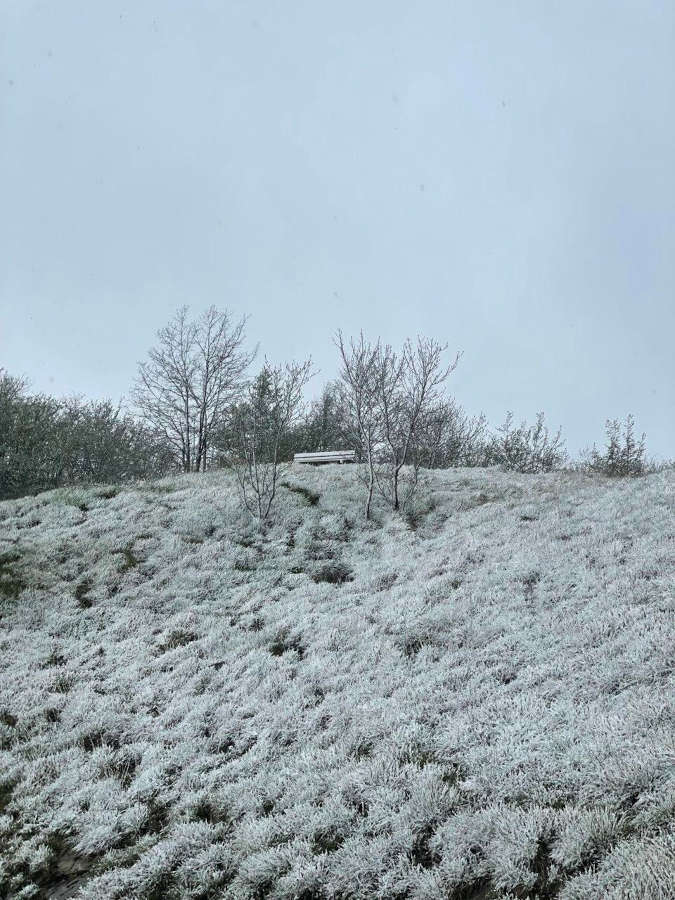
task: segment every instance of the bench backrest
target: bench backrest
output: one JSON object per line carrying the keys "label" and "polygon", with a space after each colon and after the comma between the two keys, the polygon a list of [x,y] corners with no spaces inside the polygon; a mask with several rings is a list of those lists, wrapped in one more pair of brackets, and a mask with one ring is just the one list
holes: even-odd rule
{"label": "bench backrest", "polygon": [[312,453],[298,453],[294,454],[294,462],[313,464],[354,462],[356,454],[354,450],[349,450],[345,451],[324,451]]}

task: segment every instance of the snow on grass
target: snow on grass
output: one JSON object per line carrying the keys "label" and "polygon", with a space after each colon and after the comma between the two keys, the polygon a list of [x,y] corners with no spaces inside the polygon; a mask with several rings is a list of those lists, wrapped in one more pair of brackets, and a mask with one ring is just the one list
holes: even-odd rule
{"label": "snow on grass", "polygon": [[527,476],[472,469],[426,473],[426,490],[408,515],[396,518],[380,507],[372,524],[363,522],[360,488],[349,467],[292,470],[280,490],[275,523],[262,534],[238,508],[235,485],[227,473],[179,477],[118,490],[115,486],[61,490],[0,504],[0,897],[161,898],[660,898],[673,897],[675,788],[673,625],[675,554],[674,471],[623,482],[573,473]]}

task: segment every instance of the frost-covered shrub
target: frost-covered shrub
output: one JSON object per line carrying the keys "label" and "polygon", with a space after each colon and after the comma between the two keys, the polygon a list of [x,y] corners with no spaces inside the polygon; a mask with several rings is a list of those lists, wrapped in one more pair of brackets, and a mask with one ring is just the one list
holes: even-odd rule
{"label": "frost-covered shrub", "polygon": [[671,830],[652,836],[635,836],[618,844],[601,862],[597,868],[583,872],[563,886],[559,894],[560,900],[628,900],[634,898],[641,900],[670,900],[673,895],[673,873],[675,869],[675,833]]}
{"label": "frost-covered shrub", "polygon": [[551,856],[560,866],[570,870],[576,870],[612,847],[622,834],[626,825],[625,817],[608,807],[599,806],[588,810],[568,809],[561,811],[556,829],[558,833],[552,845]]}
{"label": "frost-covered shrub", "polygon": [[284,367],[272,365],[266,360],[261,372],[247,385],[244,398],[232,408],[233,440],[231,450],[222,457],[236,477],[242,506],[257,519],[261,527],[268,521],[281,482],[289,466],[284,460],[283,443],[304,410],[302,391],[311,376],[311,361],[288,364]]}
{"label": "frost-covered shrub", "polygon": [[606,447],[604,453],[600,453],[594,445],[591,451],[585,451],[582,455],[583,461],[582,468],[611,477],[639,476],[645,474],[649,468],[645,459],[645,433],[637,441],[634,435],[634,417],[628,414],[622,435],[621,426],[617,419],[606,421]]}
{"label": "frost-covered shrub", "polygon": [[476,417],[469,417],[453,398],[441,403],[425,424],[424,442],[421,450],[423,466],[431,468],[467,467],[481,467],[486,465],[487,427],[487,419],[483,413]]}
{"label": "frost-covered shrub", "polygon": [[450,886],[456,887],[489,879],[497,890],[515,892],[521,896],[542,888],[554,873],[540,865],[541,847],[549,840],[551,829],[551,812],[545,809],[535,808],[524,810],[497,804],[486,810],[458,812],[440,827],[430,842],[431,850],[441,855],[440,867]]}
{"label": "frost-covered shrub", "polygon": [[535,425],[529,426],[523,421],[518,428],[513,428],[513,414],[508,411],[504,425],[497,429],[498,434],[489,442],[485,461],[487,465],[498,465],[505,471],[515,471],[528,474],[548,472],[561,468],[568,457],[561,438],[561,428],[551,440],[544,422],[544,412],[539,412]]}

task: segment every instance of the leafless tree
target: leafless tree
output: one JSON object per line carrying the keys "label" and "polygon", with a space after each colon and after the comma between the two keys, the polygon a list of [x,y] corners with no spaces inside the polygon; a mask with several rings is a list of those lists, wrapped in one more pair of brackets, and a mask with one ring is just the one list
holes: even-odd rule
{"label": "leafless tree", "polygon": [[224,452],[224,460],[236,475],[242,501],[247,510],[258,519],[261,525],[268,520],[276,495],[278,483],[286,467],[280,453],[284,438],[303,413],[303,390],[311,376],[311,360],[301,363],[292,363],[285,366],[273,366],[266,360],[261,372],[248,386],[244,399],[233,407],[230,433],[234,439],[234,447]]}
{"label": "leafless tree", "polygon": [[[381,493],[396,511],[412,498],[417,485],[419,469],[429,451],[435,452],[435,448],[428,445],[434,433],[430,425],[437,417],[442,401],[442,386],[456,366],[460,356],[459,352],[451,365],[444,365],[442,356],[447,347],[430,338],[418,338],[414,346],[410,340],[405,341],[402,353],[398,356],[389,345],[380,348],[376,367],[375,397],[381,425],[382,443],[376,474]],[[403,466],[408,467],[405,493],[401,496]]]}
{"label": "leafless tree", "polygon": [[246,353],[241,350],[244,339],[245,317],[235,325],[231,325],[228,313],[219,312],[212,305],[198,321],[195,336],[197,365],[194,396],[199,412],[196,469],[206,470],[210,436],[214,428],[222,421],[226,411],[240,389],[242,374],[254,359],[256,352]]}
{"label": "leafless tree", "polygon": [[375,344],[366,343],[362,331],[358,341],[351,339],[346,343],[341,331],[337,331],[335,343],[340,353],[341,361],[339,376],[341,402],[353,426],[359,445],[360,456],[363,468],[359,468],[359,475],[366,485],[367,493],[365,508],[365,519],[370,519],[376,477],[375,468],[375,453],[381,433],[381,423],[376,391],[380,358],[382,351],[380,341]]}
{"label": "leafless tree", "polygon": [[183,306],[169,323],[157,332],[158,344],[149,351],[149,360],[139,365],[139,372],[132,396],[144,419],[170,443],[184,472],[206,470],[212,432],[223,420],[231,403],[241,389],[243,374],[257,352],[243,351],[245,316],[236,324],[232,323],[228,312],[211,307],[195,321],[188,319],[188,306]]}

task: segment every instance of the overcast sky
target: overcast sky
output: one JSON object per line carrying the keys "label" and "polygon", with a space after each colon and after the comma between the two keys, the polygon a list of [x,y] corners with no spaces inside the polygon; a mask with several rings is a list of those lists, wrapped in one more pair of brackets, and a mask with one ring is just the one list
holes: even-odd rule
{"label": "overcast sky", "polygon": [[541,409],[553,431],[561,425],[570,452],[604,439],[604,420],[633,412],[652,456],[675,457],[675,4],[670,0],[535,0],[341,1],[300,0],[105,0],[0,0],[0,367],[29,377],[35,391],[117,398],[128,391],[157,330],[185,302],[197,313],[211,304],[251,316],[247,333],[274,362],[311,355],[321,371],[314,388],[337,373],[334,330],[380,336],[395,344],[420,332],[465,353],[451,378],[453,393],[466,410],[500,425],[507,409],[530,422]]}

